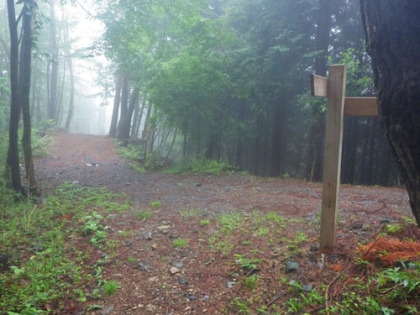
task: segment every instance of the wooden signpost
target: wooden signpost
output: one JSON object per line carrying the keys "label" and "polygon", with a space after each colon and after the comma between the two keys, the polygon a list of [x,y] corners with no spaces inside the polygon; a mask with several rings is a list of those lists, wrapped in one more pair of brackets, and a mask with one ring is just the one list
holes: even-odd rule
{"label": "wooden signpost", "polygon": [[329,67],[329,77],[327,78],[316,75],[311,75],[311,92],[313,96],[328,98],[326,117],[326,121],[323,184],[321,215],[321,223],[320,246],[320,250],[330,250],[334,248],[336,243],[337,210],[340,179],[342,147],[344,116],[378,116],[378,109],[376,97],[345,97],[346,87],[346,67],[343,65],[333,65]]}

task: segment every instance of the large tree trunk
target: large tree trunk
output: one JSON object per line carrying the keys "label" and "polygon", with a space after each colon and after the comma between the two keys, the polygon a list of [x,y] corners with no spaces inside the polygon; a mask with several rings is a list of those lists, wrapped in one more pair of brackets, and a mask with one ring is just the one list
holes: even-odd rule
{"label": "large tree trunk", "polygon": [[375,87],[378,99],[381,122],[393,152],[399,165],[401,176],[405,183],[409,194],[410,204],[418,225],[420,226],[420,18],[420,1],[406,0],[360,0],[368,52],[372,58],[375,80]]}
{"label": "large tree trunk", "polygon": [[17,22],[15,16],[15,9],[14,0],[7,0],[8,16],[10,36],[11,45],[10,48],[10,76],[11,98],[11,104],[9,128],[9,142],[6,166],[6,176],[10,181],[11,186],[16,192],[20,192],[22,188],[21,182],[19,162],[18,139],[18,127],[20,118],[21,108],[19,88],[18,68],[19,66],[19,48],[17,26]]}
{"label": "large tree trunk", "polygon": [[19,74],[19,82],[21,94],[23,121],[23,126],[24,124],[22,142],[24,154],[26,177],[28,181],[28,191],[25,193],[38,194],[38,190],[35,176],[32,153],[31,133],[30,99],[31,64],[32,42],[32,27],[33,15],[35,14],[36,4],[33,0],[27,2],[23,8],[22,23],[22,28],[23,32],[20,55]]}

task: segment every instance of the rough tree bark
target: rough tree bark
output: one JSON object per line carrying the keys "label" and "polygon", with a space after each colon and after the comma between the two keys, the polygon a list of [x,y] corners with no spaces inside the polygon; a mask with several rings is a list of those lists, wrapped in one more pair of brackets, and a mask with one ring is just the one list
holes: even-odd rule
{"label": "rough tree bark", "polygon": [[381,122],[400,169],[401,176],[406,185],[412,210],[418,224],[420,227],[420,18],[420,1],[406,0],[360,0],[368,52],[371,57],[374,71],[375,87],[378,99]]}

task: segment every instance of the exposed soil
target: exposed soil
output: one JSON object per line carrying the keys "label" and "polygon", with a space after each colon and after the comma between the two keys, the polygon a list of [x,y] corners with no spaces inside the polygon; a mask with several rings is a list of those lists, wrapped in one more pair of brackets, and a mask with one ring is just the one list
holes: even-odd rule
{"label": "exposed soil", "polygon": [[[266,306],[285,312],[283,304],[288,297],[289,280],[294,280],[302,284],[316,287],[328,283],[338,275],[337,265],[345,266],[353,260],[358,244],[372,239],[382,230],[384,225],[400,220],[401,216],[412,217],[405,190],[397,188],[342,186],[340,196],[340,222],[337,234],[338,245],[335,253],[325,253],[325,266],[318,266],[322,255],[318,250],[310,251],[310,246],[318,243],[319,233],[318,221],[321,203],[321,184],[294,179],[260,178],[236,174],[216,176],[192,176],[157,173],[139,173],[130,166],[130,162],[116,155],[114,142],[105,136],[77,135],[60,132],[55,135],[49,156],[36,161],[36,172],[43,194],[49,193],[60,184],[68,181],[91,187],[104,187],[110,192],[125,193],[132,206],[132,210],[107,216],[103,223],[109,227],[107,239],[115,240],[115,248],[108,250],[95,247],[82,237],[73,242],[82,250],[90,253],[84,264],[93,265],[107,253],[110,257],[103,266],[103,278],[117,280],[120,286],[116,294],[82,303],[75,300],[63,302],[62,314],[84,314],[87,305],[100,305],[104,308],[90,313],[94,314],[234,314],[240,311],[234,301],[253,298],[249,306],[254,315],[259,307]],[[272,212],[285,218],[285,225],[280,234],[267,236],[252,230],[256,220],[248,220],[239,227],[244,232],[234,231],[225,237],[233,247],[214,246],[214,236],[222,233],[218,219],[223,214],[237,214],[245,218],[265,215]],[[259,260],[258,269],[250,271],[258,275],[258,286],[251,291],[243,281],[251,273],[238,263],[236,254]],[[293,252],[285,237],[294,239],[297,231],[307,236]],[[301,264],[297,271],[285,274],[285,263],[292,260]],[[172,242],[177,239],[185,239],[189,241],[186,247],[175,247]],[[139,219],[135,211],[148,211],[152,214],[149,219]],[[200,220],[209,220],[210,224],[200,225]],[[176,264],[178,270],[169,271]],[[96,283],[90,283],[91,291]]]}

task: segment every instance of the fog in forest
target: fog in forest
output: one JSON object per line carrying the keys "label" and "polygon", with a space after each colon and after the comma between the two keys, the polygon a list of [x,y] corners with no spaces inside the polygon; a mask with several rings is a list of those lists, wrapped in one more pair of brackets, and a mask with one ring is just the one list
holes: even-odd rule
{"label": "fog in forest", "polygon": [[[140,144],[139,150],[151,153],[163,161],[179,162],[198,158],[225,162],[236,169],[262,176],[294,177],[320,181],[322,172],[326,99],[310,97],[309,75],[313,73],[326,77],[329,64],[345,64],[348,68],[347,94],[353,96],[373,96],[373,82],[369,56],[366,51],[358,1],[240,1],[236,0],[178,1],[103,1],[38,2],[38,7],[34,10],[30,107],[33,127],[39,130],[53,127],[65,129],[73,133],[109,135],[124,145]],[[393,185],[398,182],[397,171],[377,117],[346,117],[344,134],[342,179],[343,183]],[[0,5],[1,25],[0,65],[2,73],[0,84],[1,101],[0,132],[5,134],[8,126],[10,96],[8,83],[10,39],[6,6],[4,2]],[[22,9],[18,3],[16,12]]]}

